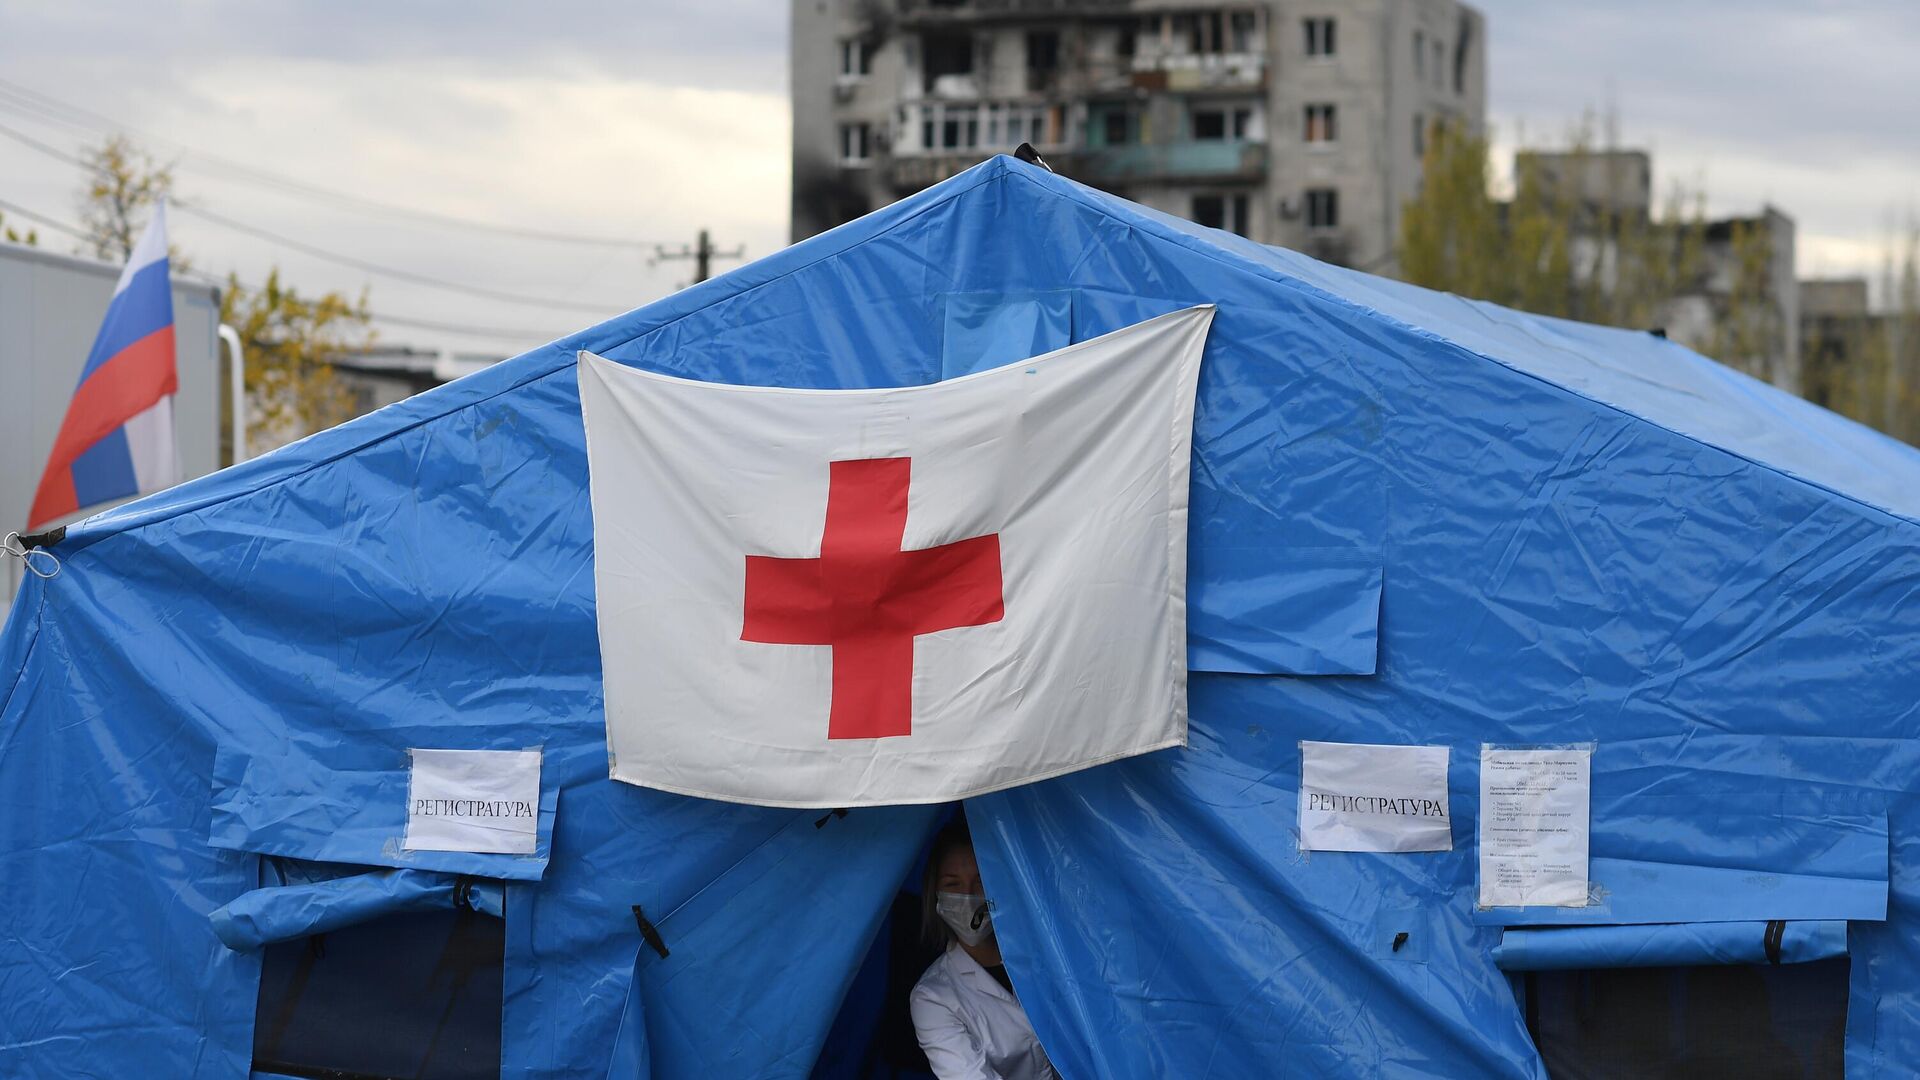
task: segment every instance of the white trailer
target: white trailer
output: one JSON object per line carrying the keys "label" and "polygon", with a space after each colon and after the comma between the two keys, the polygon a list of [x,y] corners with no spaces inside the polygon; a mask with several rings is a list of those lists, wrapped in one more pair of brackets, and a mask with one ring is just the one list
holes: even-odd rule
{"label": "white trailer", "polygon": [[[113,264],[0,242],[0,466],[0,535],[25,528],[34,493],[91,345],[100,327],[121,268]],[[182,478],[194,478],[222,466],[220,442],[221,385],[227,374],[219,336],[219,302],[216,288],[175,277],[172,281],[179,388],[175,403],[175,430]],[[1,558],[0,583],[9,607],[24,569],[19,558]],[[104,507],[84,508],[76,519]]]}

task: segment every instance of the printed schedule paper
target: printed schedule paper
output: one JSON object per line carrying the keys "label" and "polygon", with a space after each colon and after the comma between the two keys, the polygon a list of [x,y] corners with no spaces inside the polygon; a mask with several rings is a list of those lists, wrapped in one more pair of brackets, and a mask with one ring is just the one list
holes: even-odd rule
{"label": "printed schedule paper", "polygon": [[1452,843],[1448,798],[1448,747],[1442,746],[1374,745],[1303,741],[1299,817],[1299,846],[1302,851],[1401,852],[1450,851]]}
{"label": "printed schedule paper", "polygon": [[404,850],[452,851],[477,853],[532,854],[536,851],[539,819],[541,751],[414,749],[409,750],[412,760]]}
{"label": "printed schedule paper", "polygon": [[1588,895],[1589,819],[1591,747],[1563,749],[1516,749],[1482,746],[1480,775],[1479,850],[1479,907],[1586,906]]}

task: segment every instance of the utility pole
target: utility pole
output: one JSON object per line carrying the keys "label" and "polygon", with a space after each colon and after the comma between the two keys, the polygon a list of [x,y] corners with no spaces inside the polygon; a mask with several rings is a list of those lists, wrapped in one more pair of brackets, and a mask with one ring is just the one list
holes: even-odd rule
{"label": "utility pole", "polygon": [[682,259],[693,259],[695,264],[695,275],[692,283],[696,284],[709,279],[713,259],[738,259],[744,257],[744,246],[737,246],[730,250],[719,250],[713,247],[708,230],[703,228],[698,233],[697,243],[691,247],[682,247],[678,252],[669,252],[663,248],[659,249],[655,261],[670,261]]}

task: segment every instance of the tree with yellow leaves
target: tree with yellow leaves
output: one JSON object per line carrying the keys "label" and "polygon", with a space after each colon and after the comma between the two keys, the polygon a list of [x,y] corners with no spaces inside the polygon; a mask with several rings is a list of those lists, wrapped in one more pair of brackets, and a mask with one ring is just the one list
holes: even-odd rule
{"label": "tree with yellow leaves", "polygon": [[[257,447],[277,445],[352,417],[352,404],[333,367],[333,359],[369,346],[373,339],[365,292],[355,299],[334,290],[317,295],[303,294],[283,282],[276,267],[260,287],[251,287],[229,274],[220,292],[220,321],[237,329],[245,350],[249,442]],[[88,250],[103,260],[125,262],[155,204],[174,193],[172,168],[159,163],[123,136],[114,136],[85,154],[89,174],[81,195],[81,213],[88,235]],[[175,273],[192,272],[178,252],[170,252]],[[231,446],[231,434],[224,425],[232,410],[223,407],[222,446]]]}

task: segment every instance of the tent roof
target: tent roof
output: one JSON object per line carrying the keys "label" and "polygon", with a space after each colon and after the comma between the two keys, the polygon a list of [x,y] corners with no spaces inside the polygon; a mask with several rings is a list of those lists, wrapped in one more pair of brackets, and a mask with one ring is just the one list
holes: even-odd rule
{"label": "tent roof", "polygon": [[[1289,249],[1268,246],[1155,211],[1037,170],[1022,173],[1047,192],[1084,201],[1117,218],[1191,245],[1204,245],[1226,259],[1323,292],[1388,319],[1688,437],[1905,518],[1920,522],[1920,450],[1654,334],[1536,315],[1321,262]],[[998,157],[978,168],[1022,169],[1018,163]]]}
{"label": "tent roof", "polygon": [[1920,450],[1651,334],[1538,316],[1316,261],[1297,252],[1260,244],[1152,210],[1002,155],[842,227],[444,387],[305,440],[291,449],[112,510],[75,527],[69,539],[80,542],[247,491],[571,365],[577,349],[601,350],[639,338],[705,307],[762,286],[907,225],[926,211],[977,186],[1005,178],[1018,181],[1028,198],[1069,200],[1094,208],[1117,224],[1203,253],[1228,266],[1325,295],[1386,321],[1447,343],[1747,460],[1913,522],[1920,522]]}

